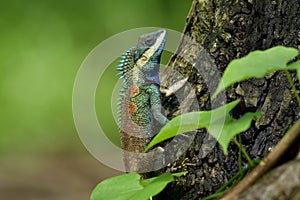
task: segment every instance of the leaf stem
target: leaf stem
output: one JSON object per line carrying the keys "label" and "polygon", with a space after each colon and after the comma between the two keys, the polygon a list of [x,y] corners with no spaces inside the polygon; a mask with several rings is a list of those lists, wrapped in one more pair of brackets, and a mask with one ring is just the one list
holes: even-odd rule
{"label": "leaf stem", "polygon": [[238,141],[234,138],[233,137],[233,141],[238,147],[242,152],[248,161],[249,164],[252,168],[254,165],[253,161],[245,150]]}
{"label": "leaf stem", "polygon": [[[242,151],[241,153],[241,148],[239,148],[238,157],[238,164],[239,170],[241,173],[243,169],[242,166],[242,153],[241,155]],[[241,134],[238,134],[238,141],[240,145],[242,143]]]}
{"label": "leaf stem", "polygon": [[245,175],[245,174],[253,167],[249,166],[247,167],[241,171],[240,171],[232,177],[231,177],[229,181],[224,184],[213,194],[202,199],[205,200],[211,200],[216,198],[217,197],[218,197],[229,190],[241,180]]}
{"label": "leaf stem", "polygon": [[218,197],[224,193],[225,192],[227,191],[225,191],[223,192],[217,193],[217,192],[207,197],[205,197],[201,200],[212,200]]}
{"label": "leaf stem", "polygon": [[286,75],[291,86],[297,100],[299,107],[300,105],[300,99],[299,95],[295,86],[295,84],[288,70],[285,70]]}

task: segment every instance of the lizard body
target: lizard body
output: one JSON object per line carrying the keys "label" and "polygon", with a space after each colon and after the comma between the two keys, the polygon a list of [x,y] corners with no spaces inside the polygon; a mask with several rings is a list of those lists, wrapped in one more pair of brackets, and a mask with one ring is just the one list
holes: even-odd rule
{"label": "lizard body", "polygon": [[118,69],[123,80],[123,88],[120,93],[120,117],[119,121],[122,147],[124,151],[124,160],[126,172],[133,171],[143,173],[153,169],[153,157],[154,153],[152,151],[152,156],[147,155],[143,152],[153,136],[157,133],[155,125],[155,121],[162,125],[166,124],[168,120],[161,112],[160,87],[159,75],[160,59],[166,40],[166,30],[159,30],[157,31],[140,36],[137,45],[124,53],[121,57],[122,58]]}

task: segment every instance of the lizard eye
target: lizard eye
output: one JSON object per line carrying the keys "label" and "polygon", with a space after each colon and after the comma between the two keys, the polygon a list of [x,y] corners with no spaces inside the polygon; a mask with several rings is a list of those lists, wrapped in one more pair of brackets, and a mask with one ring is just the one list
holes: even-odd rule
{"label": "lizard eye", "polygon": [[147,38],[146,42],[145,40],[146,45],[151,46],[152,46],[154,42],[153,38]]}

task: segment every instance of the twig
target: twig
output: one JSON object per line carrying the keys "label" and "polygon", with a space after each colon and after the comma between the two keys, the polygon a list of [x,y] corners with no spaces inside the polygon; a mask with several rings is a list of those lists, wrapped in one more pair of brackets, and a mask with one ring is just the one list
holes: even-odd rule
{"label": "twig", "polygon": [[261,161],[259,165],[255,168],[238,184],[226,193],[217,199],[224,200],[230,200],[232,199],[244,191],[252,185],[260,178],[266,173],[273,168],[288,151],[291,148],[295,145],[299,145],[300,135],[300,120],[298,120],[292,127],[279,142],[271,152]]}

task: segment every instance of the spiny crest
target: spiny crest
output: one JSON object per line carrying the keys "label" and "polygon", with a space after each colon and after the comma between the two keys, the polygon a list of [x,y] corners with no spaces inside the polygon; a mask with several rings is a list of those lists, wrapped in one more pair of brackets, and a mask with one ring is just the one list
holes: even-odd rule
{"label": "spiny crest", "polygon": [[122,78],[124,78],[126,79],[127,72],[128,72],[133,69],[134,65],[134,57],[133,48],[132,48],[129,50],[125,51],[121,57],[120,58],[120,63],[116,69],[119,71],[121,71],[116,75],[118,75]]}

